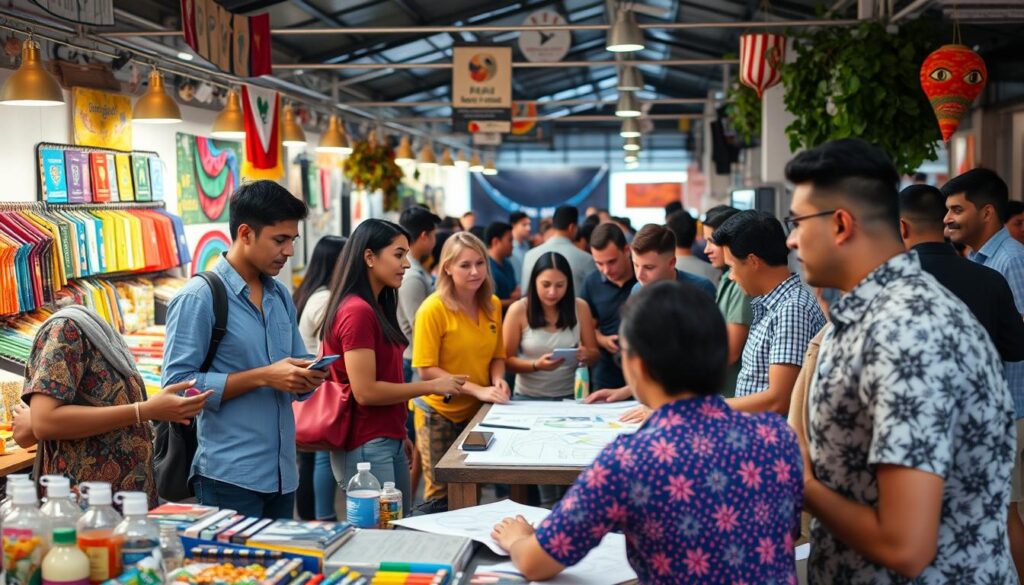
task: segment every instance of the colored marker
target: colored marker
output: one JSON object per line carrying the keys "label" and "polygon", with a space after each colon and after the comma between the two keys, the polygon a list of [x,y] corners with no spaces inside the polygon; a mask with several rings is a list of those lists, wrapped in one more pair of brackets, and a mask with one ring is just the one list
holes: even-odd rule
{"label": "colored marker", "polygon": [[435,574],[441,570],[449,572],[453,569],[450,565],[425,563],[383,562],[377,568],[377,572],[395,572],[418,573],[424,573]]}
{"label": "colored marker", "polygon": [[523,427],[519,426],[507,425],[488,423],[480,423],[476,426],[490,428],[504,429],[517,430],[525,430],[527,431],[532,430],[528,427]]}
{"label": "colored marker", "polygon": [[323,580],[321,585],[334,585],[340,581],[352,571],[346,566],[340,568]]}

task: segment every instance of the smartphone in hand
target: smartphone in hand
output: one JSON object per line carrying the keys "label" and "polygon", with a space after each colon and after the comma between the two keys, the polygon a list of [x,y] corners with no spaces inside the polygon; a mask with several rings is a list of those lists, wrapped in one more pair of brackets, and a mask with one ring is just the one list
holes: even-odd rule
{"label": "smartphone in hand", "polygon": [[306,368],[312,370],[326,370],[328,366],[341,357],[338,355],[329,355],[327,356],[323,356],[314,361],[314,362]]}

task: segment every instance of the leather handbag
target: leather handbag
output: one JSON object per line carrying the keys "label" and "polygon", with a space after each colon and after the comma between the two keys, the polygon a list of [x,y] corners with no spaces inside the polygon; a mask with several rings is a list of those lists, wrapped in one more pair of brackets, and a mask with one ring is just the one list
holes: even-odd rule
{"label": "leather handbag", "polygon": [[309,399],[301,402],[293,402],[296,431],[296,445],[301,450],[326,450],[330,451],[345,450],[351,426],[354,407],[354,399],[349,388],[338,382],[326,379],[313,393]]}

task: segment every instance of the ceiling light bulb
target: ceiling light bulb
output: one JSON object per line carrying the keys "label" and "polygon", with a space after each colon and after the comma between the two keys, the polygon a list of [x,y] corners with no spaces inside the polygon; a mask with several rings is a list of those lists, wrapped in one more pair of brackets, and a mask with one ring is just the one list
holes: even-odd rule
{"label": "ceiling light bulb", "polygon": [[415,162],[409,138],[407,135],[403,135],[400,140],[400,142],[395,152],[395,162],[398,164],[411,164]]}
{"label": "ceiling light bulb", "polygon": [[495,165],[493,158],[489,158],[486,163],[484,167],[483,174],[490,176],[497,175],[498,171]]}
{"label": "ceiling light bulb", "polygon": [[638,117],[642,115],[637,99],[633,93],[629,92],[624,92],[619,94],[616,111],[616,116],[625,118]]}
{"label": "ceiling light bulb", "polygon": [[623,120],[622,127],[619,135],[623,138],[638,138],[642,135],[638,119],[634,118],[627,118]]}
{"label": "ceiling light bulb", "polygon": [[636,21],[632,11],[620,8],[616,12],[614,23],[608,30],[606,46],[606,50],[613,52],[633,52],[643,50],[644,46],[643,34]]}
{"label": "ceiling light bulb", "polygon": [[298,123],[294,114],[294,108],[290,103],[284,106],[283,115],[283,145],[287,147],[304,147],[307,143],[305,133],[303,129]]}
{"label": "ceiling light bulb", "polygon": [[45,68],[40,59],[38,46],[33,40],[29,39],[22,44],[22,62],[18,69],[6,79],[0,91],[0,104],[15,106],[48,106],[63,105],[65,102],[62,89],[56,79]]}
{"label": "ceiling light bulb", "polygon": [[348,138],[344,131],[343,126],[336,115],[331,115],[328,123],[328,127],[321,137],[320,142],[316,149],[317,152],[322,152],[346,155],[351,153],[352,149],[349,144]]}
{"label": "ceiling light bulb", "polygon": [[211,130],[211,137],[216,139],[237,141],[244,140],[246,136],[244,114],[241,105],[240,99],[237,90],[231,89],[228,93],[225,107],[216,117]]}
{"label": "ceiling light bulb", "polygon": [[627,151],[637,151],[641,150],[640,138],[627,138],[622,148]]}
{"label": "ceiling light bulb", "polygon": [[624,66],[619,73],[617,83],[617,90],[622,91],[639,91],[643,89],[643,80],[642,75],[634,66]]}
{"label": "ceiling light bulb", "polygon": [[478,154],[474,153],[471,158],[470,162],[469,171],[475,173],[479,173],[483,172],[485,168],[480,159]]}

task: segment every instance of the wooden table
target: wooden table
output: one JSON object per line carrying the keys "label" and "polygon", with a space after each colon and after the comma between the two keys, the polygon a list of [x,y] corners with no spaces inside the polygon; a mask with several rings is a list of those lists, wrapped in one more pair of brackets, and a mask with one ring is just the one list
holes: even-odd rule
{"label": "wooden table", "polygon": [[527,503],[528,488],[532,485],[571,485],[585,467],[566,467],[465,465],[466,453],[459,449],[465,438],[487,414],[491,408],[491,404],[484,404],[452,446],[437,465],[434,472],[437,480],[448,484],[448,508],[450,510],[479,505],[479,488],[481,484],[511,484],[511,499],[520,503]]}
{"label": "wooden table", "polygon": [[0,454],[0,477],[5,477],[10,474],[32,467],[34,463],[36,452],[36,447],[34,446],[27,449],[19,449],[10,453]]}

